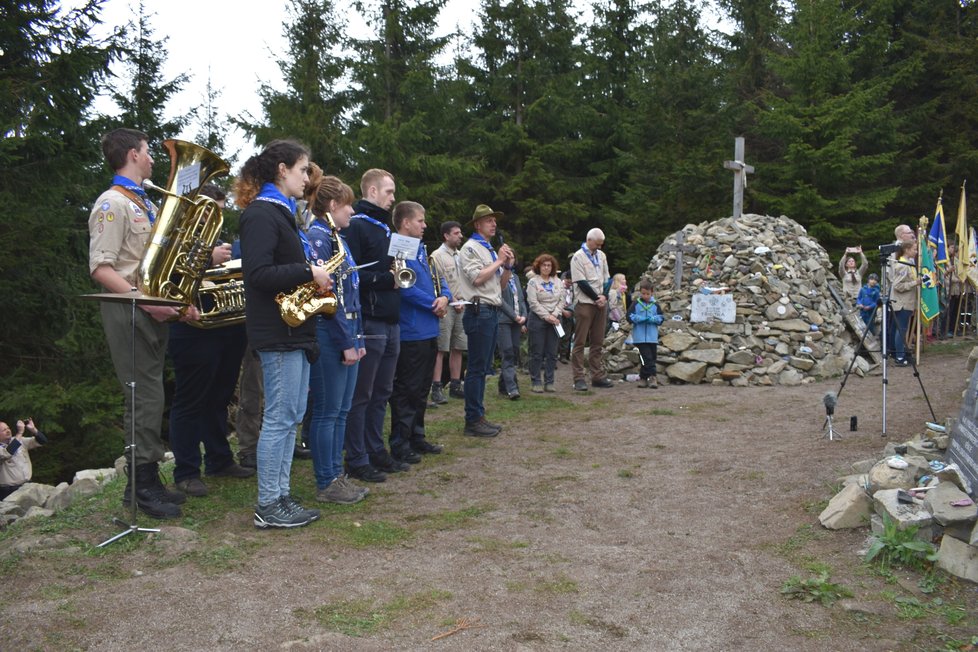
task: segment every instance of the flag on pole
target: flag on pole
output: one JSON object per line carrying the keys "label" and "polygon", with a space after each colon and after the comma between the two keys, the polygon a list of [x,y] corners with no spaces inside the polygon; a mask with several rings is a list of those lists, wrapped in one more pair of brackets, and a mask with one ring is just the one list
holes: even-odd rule
{"label": "flag on pole", "polygon": [[948,257],[946,249],[946,234],[945,223],[942,205],[942,197],[938,198],[934,221],[928,236],[928,240],[931,245],[935,247],[935,251],[934,262],[938,265],[946,265],[948,262]]}
{"label": "flag on pole", "polygon": [[956,264],[957,275],[959,279],[966,279],[971,257],[971,248],[968,225],[966,215],[966,200],[965,183],[961,188],[961,195],[957,213],[956,233],[958,245]]}
{"label": "flag on pole", "polygon": [[921,279],[920,302],[920,314],[923,322],[927,323],[939,315],[940,310],[937,283],[937,276],[935,262],[931,252],[931,248],[925,243],[920,244],[920,271]]}
{"label": "flag on pole", "polygon": [[969,227],[969,240],[970,246],[967,275],[966,277],[973,287],[978,288],[978,233],[974,227]]}

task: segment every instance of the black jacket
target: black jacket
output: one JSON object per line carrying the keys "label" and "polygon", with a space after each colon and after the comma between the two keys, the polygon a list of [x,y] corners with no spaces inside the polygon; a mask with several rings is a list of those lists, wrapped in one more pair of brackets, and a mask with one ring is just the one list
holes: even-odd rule
{"label": "black jacket", "polygon": [[280,351],[305,350],[312,360],[318,350],[314,318],[297,327],[290,327],[282,320],[275,297],[279,292],[292,292],[298,285],[312,280],[312,273],[301,242],[295,220],[286,208],[270,202],[255,200],[245,209],[240,218],[240,234],[246,305],[246,326],[249,343],[255,351]]}
{"label": "black jacket", "polygon": [[[355,217],[343,232],[352,257],[359,266],[376,260],[374,265],[359,269],[361,309],[365,317],[386,322],[391,324],[398,323],[400,318],[400,292],[395,286],[394,277],[390,270],[394,259],[387,255],[390,244],[390,238],[386,231],[377,225]],[[364,214],[386,225],[390,226],[390,213],[366,200],[361,199],[355,203],[353,207],[356,214]]]}

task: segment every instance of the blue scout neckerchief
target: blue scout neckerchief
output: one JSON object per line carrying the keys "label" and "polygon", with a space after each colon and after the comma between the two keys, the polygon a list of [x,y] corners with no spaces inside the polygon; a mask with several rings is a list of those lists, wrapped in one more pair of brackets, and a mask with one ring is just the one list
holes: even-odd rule
{"label": "blue scout neckerchief", "polygon": [[155,221],[155,213],[151,202],[147,194],[143,188],[127,177],[120,175],[114,175],[112,182],[113,185],[117,185],[130,191],[137,195],[142,201],[150,222],[152,225]]}
{"label": "blue scout neckerchief", "polygon": [[600,267],[600,259],[597,255],[597,249],[593,255],[587,247],[586,241],[582,243],[581,248],[584,252],[588,258],[595,267]]}

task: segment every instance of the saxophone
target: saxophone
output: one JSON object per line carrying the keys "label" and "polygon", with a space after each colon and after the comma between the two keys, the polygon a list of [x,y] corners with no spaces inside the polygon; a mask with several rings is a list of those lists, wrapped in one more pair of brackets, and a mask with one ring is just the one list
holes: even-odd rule
{"label": "saxophone", "polygon": [[[279,293],[275,299],[279,305],[281,318],[291,327],[297,327],[316,314],[322,314],[331,318],[336,312],[338,304],[337,298],[333,292],[323,293],[315,281],[309,281],[300,285],[289,293]],[[331,215],[326,213],[325,218],[332,231],[335,248],[335,254],[322,265],[329,273],[334,273],[344,264],[346,257],[346,251]]]}
{"label": "saxophone", "polygon": [[138,271],[138,282],[141,292],[151,296],[176,300],[189,305],[194,303],[205,271],[210,263],[211,250],[221,231],[223,220],[220,208],[214,200],[198,194],[199,188],[216,176],[227,174],[229,167],[225,161],[205,148],[190,142],[171,139],[163,143],[170,155],[171,169],[166,189],[160,188],[147,180],[143,185],[163,193],[164,198],[153,226],[150,241],[141,259]]}

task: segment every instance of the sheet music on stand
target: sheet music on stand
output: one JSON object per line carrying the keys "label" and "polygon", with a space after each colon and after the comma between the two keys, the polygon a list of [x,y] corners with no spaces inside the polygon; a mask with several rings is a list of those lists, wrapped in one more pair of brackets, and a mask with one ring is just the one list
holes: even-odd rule
{"label": "sheet music on stand", "polygon": [[392,233],[388,251],[388,255],[394,258],[400,258],[406,260],[414,259],[417,255],[421,241],[419,238],[415,238],[395,233]]}

